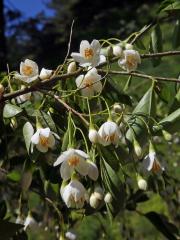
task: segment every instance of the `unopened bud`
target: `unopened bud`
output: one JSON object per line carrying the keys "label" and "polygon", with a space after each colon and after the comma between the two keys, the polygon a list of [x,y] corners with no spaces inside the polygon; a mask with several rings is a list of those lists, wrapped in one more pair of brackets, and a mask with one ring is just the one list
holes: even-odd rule
{"label": "unopened bud", "polygon": [[146,191],[147,189],[147,181],[145,179],[141,178],[138,180],[138,185],[139,189]]}
{"label": "unopened bud", "polygon": [[112,196],[109,192],[107,193],[106,194],[104,198],[104,202],[108,204],[112,202]]}
{"label": "unopened bud", "polygon": [[113,47],[113,52],[114,56],[120,57],[122,54],[122,48],[120,46],[116,45],[114,46]]}
{"label": "unopened bud", "polygon": [[125,45],[125,49],[128,50],[132,50],[133,49],[133,45],[128,43]]}
{"label": "unopened bud", "polygon": [[98,198],[100,200],[102,200],[104,196],[104,192],[102,188],[100,187],[96,187],[94,191],[94,193],[97,199]]}
{"label": "unopened bud", "polygon": [[110,46],[108,46],[107,49],[107,55],[108,57],[112,57],[113,55],[113,48]]}
{"label": "unopened bud", "polygon": [[172,135],[168,132],[166,130],[162,130],[162,134],[163,134],[165,140],[167,141],[171,141],[172,139]]}
{"label": "unopened bud", "polygon": [[99,205],[101,200],[98,198],[97,197],[95,193],[92,193],[90,197],[89,202],[90,206],[95,209],[98,208]]}
{"label": "unopened bud", "polygon": [[118,103],[115,103],[113,106],[113,108],[114,112],[118,113],[122,113],[123,109],[123,106]]}
{"label": "unopened bud", "polygon": [[16,129],[18,126],[16,118],[11,118],[11,120],[10,124],[11,128]]}
{"label": "unopened bud", "polygon": [[77,67],[76,68],[76,63],[74,61],[72,62],[68,65],[67,72],[68,73],[74,73],[76,71]]}
{"label": "unopened bud", "polygon": [[139,144],[137,140],[134,138],[134,143],[133,141],[134,149],[134,150],[138,158],[141,158],[142,156],[142,149]]}
{"label": "unopened bud", "polygon": [[77,235],[73,232],[72,231],[68,231],[65,233],[65,237],[69,240],[76,240],[77,239]]}
{"label": "unopened bud", "polygon": [[98,143],[99,136],[98,138],[98,133],[95,129],[91,129],[90,128],[89,133],[88,137],[89,135],[89,140],[93,143]]}
{"label": "unopened bud", "polygon": [[42,69],[39,76],[41,79],[42,80],[49,79],[50,78],[52,74],[52,70],[47,69],[43,68]]}

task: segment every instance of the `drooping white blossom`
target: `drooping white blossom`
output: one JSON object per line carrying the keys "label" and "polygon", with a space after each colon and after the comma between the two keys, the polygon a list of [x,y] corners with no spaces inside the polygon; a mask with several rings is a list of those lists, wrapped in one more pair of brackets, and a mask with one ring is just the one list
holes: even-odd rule
{"label": "drooping white blossom", "polygon": [[91,161],[87,161],[88,165],[88,174],[87,174],[89,178],[90,178],[95,181],[98,179],[99,173],[98,169],[96,165],[96,164]]}
{"label": "drooping white blossom", "polygon": [[54,164],[54,166],[61,164],[60,170],[61,176],[63,180],[67,180],[70,179],[71,176],[74,170],[75,170],[83,176],[86,176],[88,173],[89,166],[86,160],[87,159],[90,157],[84,152],[80,150],[69,148],[71,149],[69,149],[61,154],[58,158]]}
{"label": "drooping white blossom", "polygon": [[148,171],[152,171],[154,173],[159,173],[165,170],[163,166],[161,166],[161,165],[157,158],[156,152],[149,152],[149,153],[144,159],[142,163],[144,169]]}
{"label": "drooping white blossom", "polygon": [[[26,93],[17,97],[16,98],[18,103],[22,103],[31,99],[31,97],[32,93],[30,92],[28,93]],[[25,88],[25,87],[23,84],[21,87],[21,90],[24,90]]]}
{"label": "drooping white blossom", "polygon": [[41,80],[45,80],[50,78],[52,74],[53,71],[48,69],[42,68],[39,76]]}
{"label": "drooping white blossom", "polygon": [[38,79],[39,73],[39,69],[37,64],[33,61],[29,59],[24,60],[26,61],[20,63],[20,73],[16,73],[15,76],[15,78],[20,80],[24,82],[25,83],[30,83]]}
{"label": "drooping white blossom", "polygon": [[100,128],[98,132],[99,136],[99,143],[100,143],[105,146],[112,144],[117,145],[121,135],[120,130],[118,126],[115,122],[111,121],[106,121],[108,122],[103,123]]}
{"label": "drooping white blossom", "polygon": [[100,50],[101,48],[100,44],[98,40],[93,40],[91,43],[91,44],[86,40],[82,40],[80,44],[80,48],[79,53],[73,52],[71,55],[75,61],[79,63],[80,66],[85,67],[90,66],[95,67],[99,65],[101,63],[106,61],[106,60],[105,56],[100,54]]}
{"label": "drooping white blossom", "polygon": [[119,66],[123,68],[124,69],[129,72],[134,71],[137,69],[138,64],[142,63],[141,62],[141,59],[138,51],[134,50],[124,50],[123,53],[123,57],[118,62]]}
{"label": "drooping white blossom", "polygon": [[92,193],[89,199],[89,203],[91,207],[95,209],[98,208],[101,201],[102,200],[98,199],[94,193]]}
{"label": "drooping white blossom", "polygon": [[69,209],[70,208],[81,208],[83,207],[86,200],[86,196],[87,196],[86,190],[82,184],[77,180],[71,180],[69,184],[68,184],[64,187],[61,190],[61,195],[63,200]]}
{"label": "drooping white blossom", "polygon": [[81,89],[81,92],[83,96],[90,97],[94,96],[96,94],[101,92],[102,90],[102,84],[100,80],[101,80],[101,75],[98,74],[96,68],[92,68],[84,75],[80,75],[76,78],[76,82],[77,88]]}
{"label": "drooping white blossom", "polygon": [[48,151],[49,148],[53,148],[55,144],[55,139],[53,135],[54,133],[48,128],[38,128],[35,134],[33,135],[31,139],[31,143],[36,146],[36,147],[39,151],[44,153]]}

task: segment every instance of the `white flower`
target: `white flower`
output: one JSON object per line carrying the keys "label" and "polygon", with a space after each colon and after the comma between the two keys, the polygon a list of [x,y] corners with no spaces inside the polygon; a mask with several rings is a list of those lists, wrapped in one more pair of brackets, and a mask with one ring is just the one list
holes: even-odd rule
{"label": "white flower", "polygon": [[113,55],[119,57],[122,55],[122,48],[120,46],[116,45],[114,46],[113,47]]}
{"label": "white flower", "polygon": [[67,72],[68,73],[74,73],[76,70],[76,62],[72,61],[74,62],[72,62],[68,65]]}
{"label": "white flower", "polygon": [[102,145],[106,146],[112,144],[117,145],[120,137],[121,136],[120,131],[118,126],[115,122],[109,121],[108,121],[101,125],[101,126],[98,132],[99,136],[99,141]]}
{"label": "white flower", "polygon": [[77,236],[74,232],[68,231],[65,233],[65,237],[70,240],[76,240],[77,238]]}
{"label": "white flower", "polygon": [[53,148],[53,147],[55,144],[55,139],[53,135],[54,133],[48,128],[40,128],[38,129],[37,129],[36,133],[32,136],[31,140],[32,144],[36,145],[36,148],[41,152],[47,152],[48,150],[48,148]]}
{"label": "white flower", "polygon": [[145,191],[147,188],[147,181],[144,179],[140,178],[138,181],[138,185],[139,189],[140,189]]}
{"label": "white flower", "polygon": [[38,79],[39,71],[38,65],[33,61],[28,59],[27,59],[23,62],[21,62],[20,67],[20,74],[18,73],[15,74],[15,78],[16,78],[26,83],[30,83]]}
{"label": "white flower", "polygon": [[76,82],[77,88],[81,89],[81,92],[83,96],[89,97],[93,96],[97,93],[100,93],[102,90],[102,84],[100,80],[101,79],[101,75],[98,74],[96,68],[92,68],[92,69],[88,71],[85,75],[80,75],[76,78]]}
{"label": "white flower", "polygon": [[86,190],[82,184],[78,181],[76,180],[72,180],[71,182],[62,189],[61,190],[61,195],[63,200],[69,209],[70,208],[81,208],[83,207],[86,200]]}
{"label": "white flower", "polygon": [[38,226],[38,225],[36,221],[32,216],[33,215],[29,214],[28,215],[25,220],[24,225],[24,229],[25,231],[28,227],[35,230]]}
{"label": "white flower", "polygon": [[123,58],[118,61],[118,63],[120,66],[121,67],[129,72],[136,70],[137,66],[141,63],[141,59],[139,54],[138,51],[132,50],[124,50],[123,53]]}
{"label": "white flower", "polygon": [[47,69],[43,68],[42,69],[39,76],[41,79],[42,80],[49,79],[50,78],[52,74],[52,70]]}
{"label": "white flower", "polygon": [[108,194],[107,192],[104,198],[104,202],[108,204],[112,202],[112,197],[111,193],[108,192]]}
{"label": "white flower", "polygon": [[157,159],[156,153],[154,152],[149,152],[149,153],[144,159],[142,165],[143,163],[143,168],[148,171],[152,171],[154,173],[158,173],[165,170],[163,166],[161,166],[161,165]]}
{"label": "white flower", "polygon": [[88,136],[90,141],[93,143],[98,143],[99,136],[97,131],[94,129],[90,129],[89,132]]}
{"label": "white flower", "polygon": [[79,62],[79,65],[83,67],[91,66],[94,67],[100,64],[101,63],[106,61],[106,58],[102,55],[100,55],[100,51],[101,47],[99,41],[97,40],[93,40],[91,43],[91,44],[86,40],[82,40],[80,44],[80,53],[75,53],[74,51],[71,55],[76,62]]}
{"label": "white flower", "polygon": [[71,149],[69,149],[61,154],[58,158],[54,164],[54,166],[61,164],[60,170],[61,176],[63,180],[67,180],[70,179],[71,176],[74,170],[74,169],[82,175],[85,176],[89,173],[88,172],[89,166],[86,161],[89,157],[86,153],[80,150],[69,148]]}
{"label": "white flower", "polygon": [[91,161],[87,161],[88,165],[88,174],[87,174],[89,177],[90,178],[95,181],[96,181],[99,175],[99,172],[97,167],[96,164]]}

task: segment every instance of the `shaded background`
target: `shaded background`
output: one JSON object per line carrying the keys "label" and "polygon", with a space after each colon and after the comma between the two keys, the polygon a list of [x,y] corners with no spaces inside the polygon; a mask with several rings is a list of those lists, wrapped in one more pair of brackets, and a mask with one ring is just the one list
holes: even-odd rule
{"label": "shaded background", "polygon": [[86,0],[28,0],[0,0],[0,30],[1,28],[0,37],[0,56],[1,68],[6,71],[6,63],[8,62],[12,69],[17,68],[21,60],[28,57],[38,62],[40,66],[53,68],[61,62],[64,58],[67,50],[67,46],[71,23],[74,18],[75,21],[71,48],[77,50],[79,43],[82,39],[89,39],[87,40],[115,37],[122,39],[141,27],[150,21],[154,13],[154,5],[162,1],[148,1],[138,0],[134,1],[130,0],[116,0],[106,1],[100,0],[96,1]]}

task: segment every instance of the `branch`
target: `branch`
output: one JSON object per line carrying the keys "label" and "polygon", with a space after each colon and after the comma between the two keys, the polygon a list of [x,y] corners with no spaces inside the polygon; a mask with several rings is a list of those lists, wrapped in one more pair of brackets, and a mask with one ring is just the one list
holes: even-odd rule
{"label": "branch", "polygon": [[[109,69],[108,74],[117,74],[121,75],[134,76],[146,79],[150,79],[150,80],[154,79],[160,81],[173,82],[180,83],[180,79],[172,78],[168,78],[156,76],[154,76],[143,74],[136,72],[130,72],[120,71],[110,70]],[[100,69],[97,71],[100,73],[106,73],[106,70]]]}
{"label": "branch", "polygon": [[169,51],[165,52],[155,53],[141,54],[141,58],[147,58],[162,57],[171,56],[176,55],[180,55],[180,51]]}

